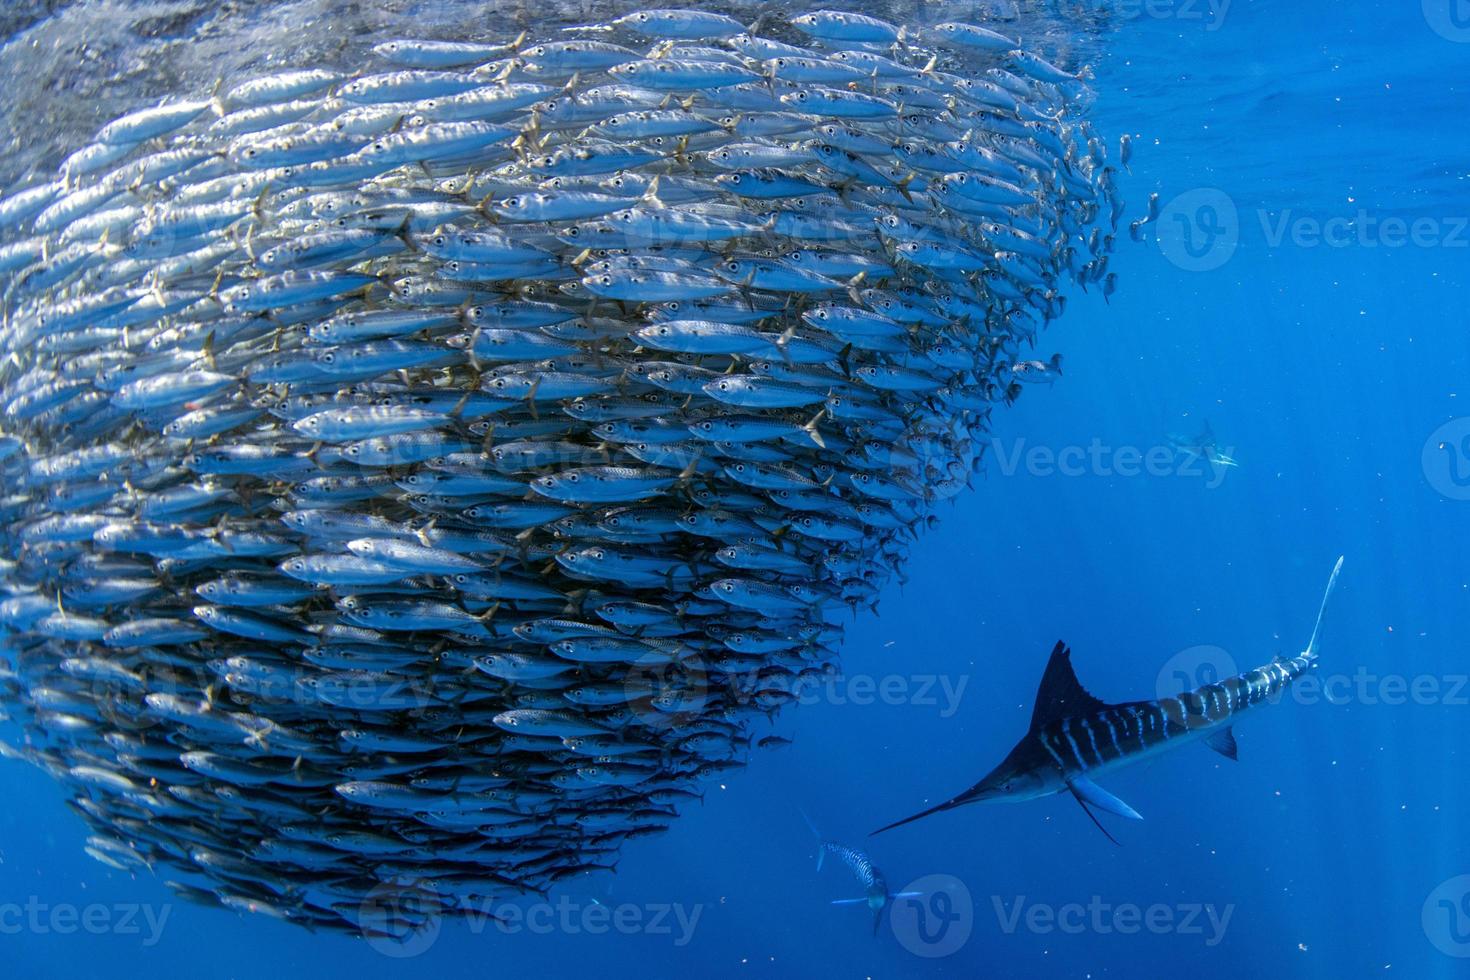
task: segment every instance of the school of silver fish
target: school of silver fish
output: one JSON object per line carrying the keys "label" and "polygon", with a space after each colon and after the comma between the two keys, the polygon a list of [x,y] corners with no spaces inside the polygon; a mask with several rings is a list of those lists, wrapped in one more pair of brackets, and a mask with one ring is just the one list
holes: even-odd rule
{"label": "school of silver fish", "polygon": [[183,896],[319,927],[388,935],[615,865],[624,841],[664,830],[713,773],[745,764],[755,728],[833,667],[841,614],[873,605],[914,536],[978,469],[990,412],[1029,382],[1053,380],[1061,362],[1025,359],[1041,327],[1062,313],[1064,281],[1113,292],[1108,259],[1121,210],[1108,152],[1077,107],[1084,81],[994,29],[957,22],[912,28],[836,10],[746,24],[702,10],[644,10],[583,30],[489,42],[393,40],[357,74],[308,67],[229,83],[203,99],[166,101],[110,121],[48,181],[0,198],[0,470],[0,705],[10,717],[5,750],[63,779],[93,833],[87,852],[116,869],[156,868]]}

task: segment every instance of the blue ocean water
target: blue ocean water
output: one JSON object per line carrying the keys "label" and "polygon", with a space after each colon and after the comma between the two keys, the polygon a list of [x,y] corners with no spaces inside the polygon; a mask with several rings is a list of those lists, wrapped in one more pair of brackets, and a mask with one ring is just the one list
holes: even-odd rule
{"label": "blue ocean water", "polygon": [[[1459,122],[1470,64],[1470,27],[1462,3],[1234,4],[1212,10],[1204,2],[1135,10],[1117,25],[1094,79],[1098,129],[1134,135],[1134,165],[1122,188],[1135,218],[1149,193],[1160,194],[1161,219],[1114,256],[1121,289],[1110,300],[1078,293],[1038,350],[1064,353],[1064,377],[998,415],[985,471],[914,547],[905,582],[848,627],[843,677],[808,695],[769,730],[794,741],[714,783],[665,836],[630,843],[615,874],[564,890],[509,924],[451,921],[405,945],[374,944],[179,902],[156,878],[112,871],[82,854],[85,832],[48,776],[19,764],[0,771],[0,945],[9,975],[42,977],[471,976],[747,977],[1464,976],[1470,940],[1470,856],[1462,831],[1470,801],[1457,770],[1470,730],[1470,578],[1463,543],[1470,528],[1470,406],[1462,403],[1470,274],[1469,138]],[[1237,763],[1192,744],[1106,779],[1108,788],[1144,814],[1140,823],[1103,815],[1115,848],[1068,798],[961,809],[870,839],[869,830],[961,791],[990,769],[1024,731],[1048,650],[1064,638],[1084,685],[1107,701],[1157,697],[1303,648],[1330,566],[1343,553],[1346,569],[1325,621],[1319,682],[1241,720]],[[865,909],[829,905],[861,889],[831,860],[819,873],[804,811],[825,836],[865,849],[896,890],[925,879],[923,902],[898,904],[874,937]],[[1208,425],[1236,468],[1191,463],[1168,446]]]}

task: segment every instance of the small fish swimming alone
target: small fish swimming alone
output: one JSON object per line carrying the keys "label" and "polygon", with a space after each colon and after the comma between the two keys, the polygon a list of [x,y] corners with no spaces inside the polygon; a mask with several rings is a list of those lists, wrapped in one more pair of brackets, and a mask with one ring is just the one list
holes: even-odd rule
{"label": "small fish swimming alone", "polygon": [[1201,741],[1228,759],[1238,758],[1233,726],[1240,713],[1273,698],[1302,675],[1316,667],[1322,618],[1344,561],[1340,556],[1331,571],[1311,637],[1302,653],[1292,658],[1277,658],[1262,667],[1179,695],[1157,700],[1108,704],[1092,696],[1079,682],[1072,666],[1070,649],[1059,640],[1052,652],[1039,688],[1029,731],[994,770],[966,791],[935,806],[877,829],[875,835],[942,811],[977,802],[1022,802],[1069,791],[1102,832],[1117,843],[1093,813],[1094,808],[1133,819],[1143,819],[1137,811],[1093,782],[1092,775],[1113,770],[1189,742]]}

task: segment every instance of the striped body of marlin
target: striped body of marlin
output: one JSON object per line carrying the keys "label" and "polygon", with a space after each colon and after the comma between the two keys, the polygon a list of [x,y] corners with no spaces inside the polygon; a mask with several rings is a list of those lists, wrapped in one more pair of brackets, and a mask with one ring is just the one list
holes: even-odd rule
{"label": "striped body of marlin", "polygon": [[1321,620],[1344,560],[1340,556],[1332,571],[1313,632],[1305,651],[1294,658],[1278,658],[1251,671],[1168,698],[1107,705],[1087,692],[1078,680],[1070,660],[1070,650],[1062,641],[1055,645],[1042,679],[1028,732],[996,768],[968,790],[947,801],[874,831],[880,833],[941,811],[976,802],[1020,802],[1069,791],[1106,836],[1113,839],[1094,814],[1093,808],[1140,820],[1137,811],[1096,784],[1092,777],[1197,739],[1231,759],[1238,757],[1232,726],[1239,714],[1264,701],[1269,701],[1317,664]]}
{"label": "striped body of marlin", "polygon": [[809,817],[803,812],[803,816],[818,841],[817,862],[816,866],[818,871],[822,869],[826,854],[832,854],[848,867],[864,888],[863,897],[832,900],[831,904],[835,906],[863,905],[869,908],[872,916],[872,930],[875,937],[881,924],[883,913],[896,898],[921,897],[923,892],[890,892],[886,879],[865,852],[835,841],[823,840]]}
{"label": "striped body of marlin", "polygon": [[883,911],[897,898],[921,896],[923,892],[891,892],[884,877],[865,853],[836,842],[824,841],[819,846],[817,868],[821,870],[824,854],[831,853],[838,857],[854,874],[865,889],[864,897],[832,900],[832,905],[865,905],[872,912],[872,932],[876,935],[882,920]]}

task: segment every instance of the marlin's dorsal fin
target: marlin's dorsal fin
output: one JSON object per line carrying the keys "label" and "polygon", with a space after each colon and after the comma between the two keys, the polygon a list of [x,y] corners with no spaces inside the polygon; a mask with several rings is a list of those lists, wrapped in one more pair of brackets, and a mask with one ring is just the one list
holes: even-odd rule
{"label": "marlin's dorsal fin", "polygon": [[1066,718],[1090,714],[1105,708],[1106,704],[1086,691],[1077,678],[1070,660],[1070,650],[1063,641],[1058,641],[1053,649],[1038,690],[1030,728],[1033,732],[1049,724]]}

